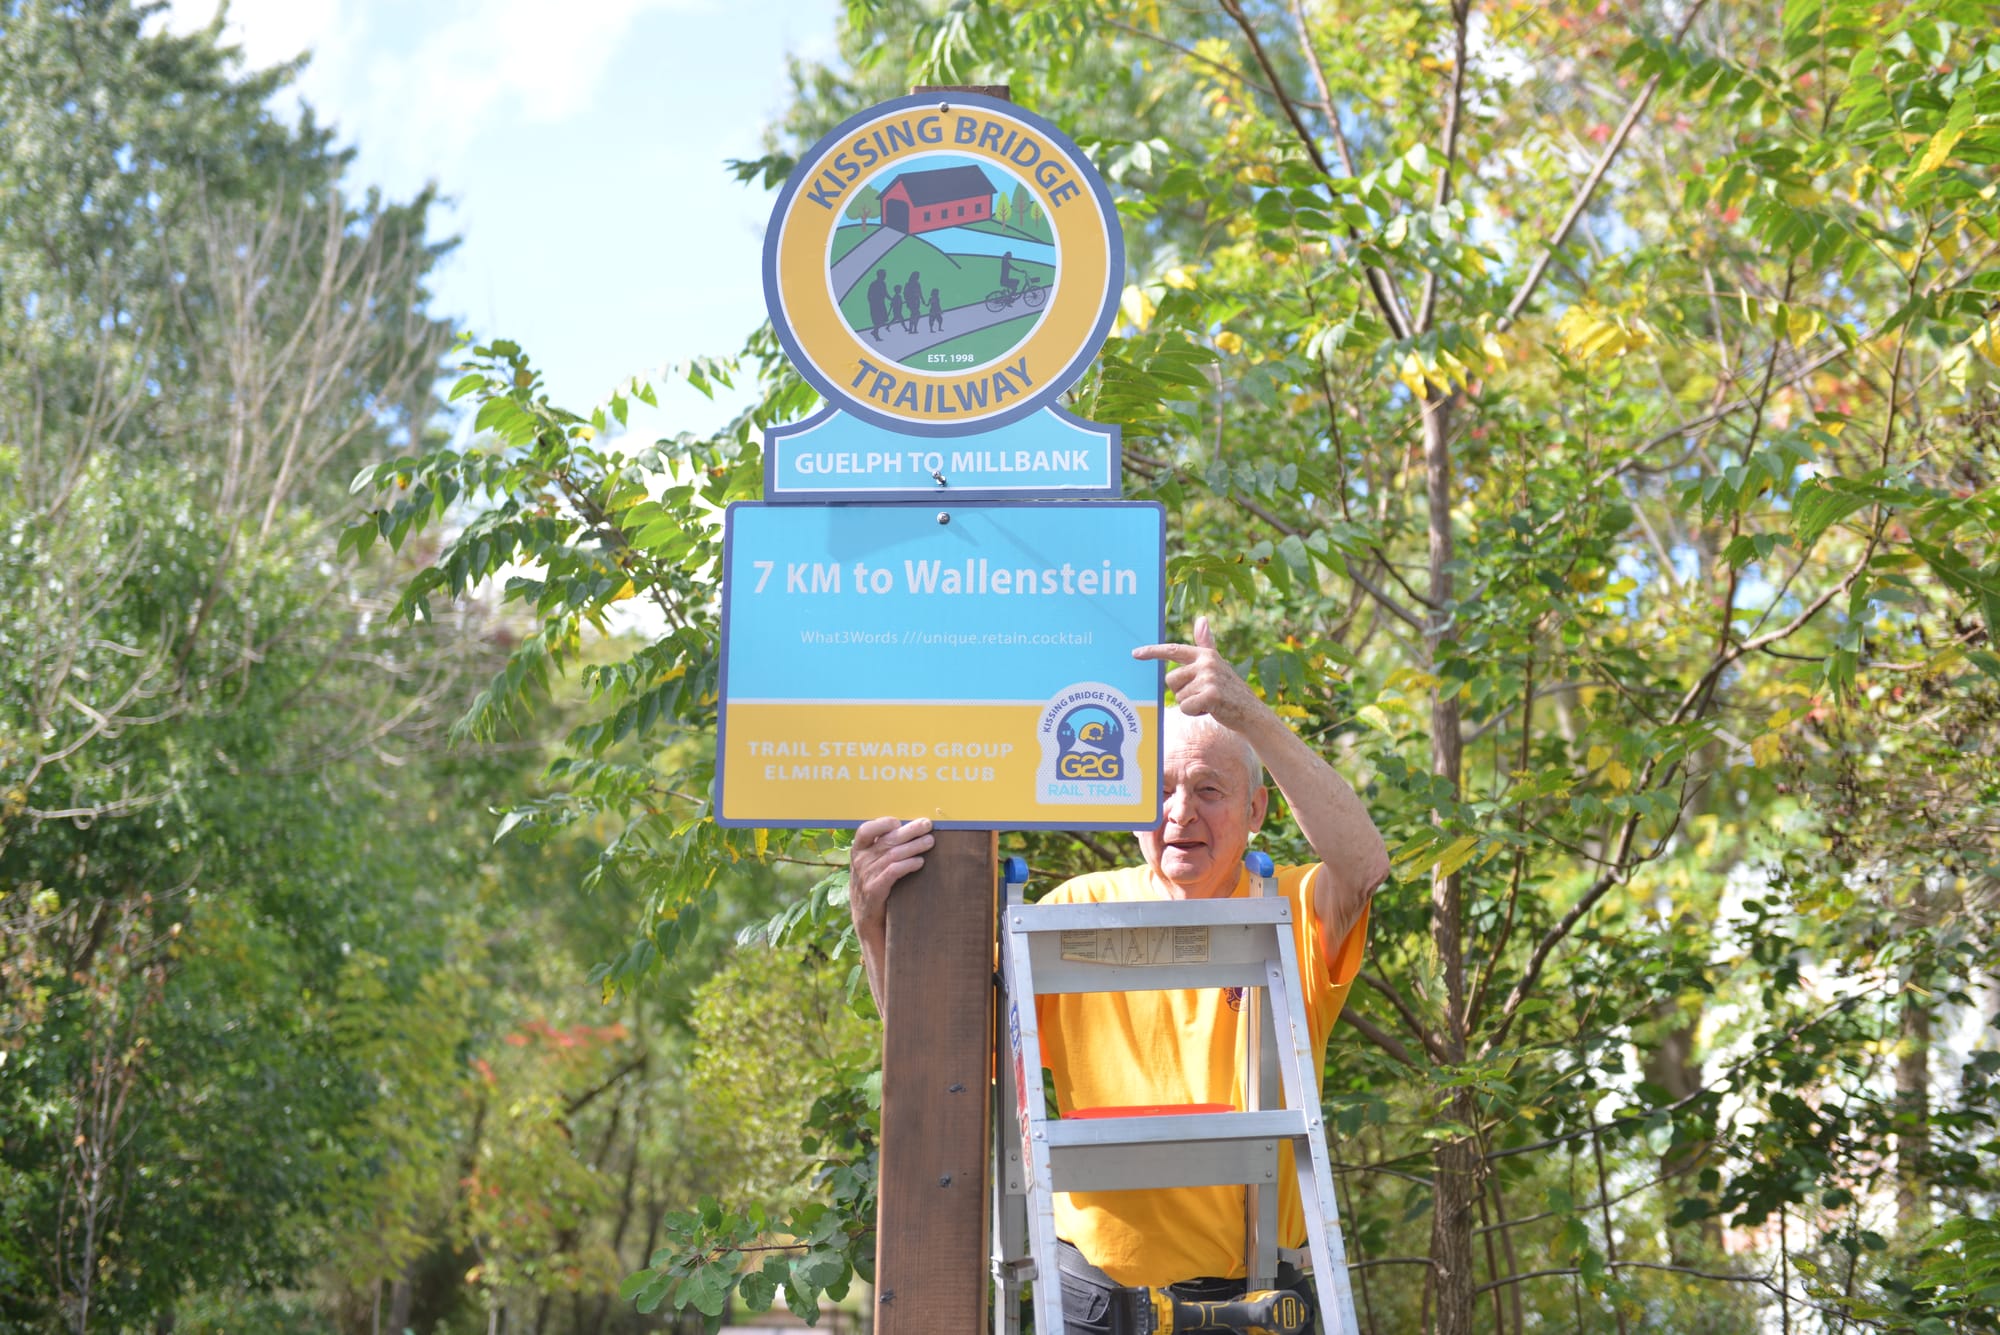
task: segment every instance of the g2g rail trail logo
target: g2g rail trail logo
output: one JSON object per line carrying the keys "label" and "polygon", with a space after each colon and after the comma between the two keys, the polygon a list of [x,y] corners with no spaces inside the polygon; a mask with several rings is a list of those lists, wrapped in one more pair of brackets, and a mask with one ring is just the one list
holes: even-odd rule
{"label": "g2g rail trail logo", "polygon": [[1102,683],[1086,682],[1067,687],[1042,708],[1036,725],[1041,752],[1036,779],[1035,801],[1042,804],[1137,802],[1140,797],[1140,777],[1135,769],[1142,725],[1136,710],[1124,693]]}
{"label": "g2g rail trail logo", "polygon": [[882,103],[848,120],[807,151],[780,194],[766,233],[764,291],[775,330],[797,369],[830,403],[874,424],[911,436],[956,436],[991,430],[1047,406],[1082,374],[1107,334],[1123,284],[1123,240],[1105,183],[1072,142],[1047,122],[1006,102],[968,94],[919,94]]}

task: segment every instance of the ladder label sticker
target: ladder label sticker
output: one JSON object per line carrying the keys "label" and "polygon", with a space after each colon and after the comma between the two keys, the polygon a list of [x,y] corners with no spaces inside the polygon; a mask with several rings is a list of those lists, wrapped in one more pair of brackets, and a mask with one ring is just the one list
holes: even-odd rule
{"label": "ladder label sticker", "polygon": [[1061,959],[1067,961],[1143,967],[1175,964],[1206,963],[1210,958],[1210,929],[1204,925],[1169,928],[1063,930],[1060,934]]}

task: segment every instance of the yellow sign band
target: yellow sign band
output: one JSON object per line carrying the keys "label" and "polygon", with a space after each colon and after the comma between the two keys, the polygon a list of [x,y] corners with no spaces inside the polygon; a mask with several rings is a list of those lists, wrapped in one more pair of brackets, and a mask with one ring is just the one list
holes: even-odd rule
{"label": "yellow sign band", "polygon": [[[1143,766],[1139,801],[1112,805],[1075,801],[1084,786],[1072,784],[1061,802],[1039,800],[1037,722],[1046,706],[1033,704],[776,703],[731,701],[726,714],[723,759],[729,779],[723,798],[723,816],[755,820],[779,811],[810,811],[818,823],[855,822],[886,814],[944,820],[978,819],[1000,825],[1131,821],[1148,824],[1157,810],[1153,771]],[[1157,737],[1158,709],[1150,702],[1136,705],[1144,736]]]}

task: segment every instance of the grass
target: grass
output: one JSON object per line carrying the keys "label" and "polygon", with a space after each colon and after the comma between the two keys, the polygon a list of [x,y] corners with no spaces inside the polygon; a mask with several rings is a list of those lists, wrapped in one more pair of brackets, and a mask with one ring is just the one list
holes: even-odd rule
{"label": "grass", "polygon": [[880,224],[876,222],[866,226],[847,224],[840,225],[834,232],[830,251],[829,264],[836,263],[877,230]]}
{"label": "grass", "polygon": [[[1043,312],[1034,310],[1027,315],[971,332],[904,358],[902,364],[917,368],[935,371],[949,364],[930,362],[931,357],[958,353],[971,353],[975,360],[971,365],[977,366],[1007,352],[1026,335]],[[963,363],[949,369],[958,370],[968,369]]]}
{"label": "grass", "polygon": [[[937,287],[943,309],[981,301],[999,286],[999,258],[973,255],[949,256],[921,237],[907,237],[890,250],[873,268],[886,270],[893,289],[903,285],[913,268],[919,272],[927,314],[930,291]],[[866,294],[875,274],[871,268],[842,299],[841,309],[850,326],[863,332],[873,327]],[[1031,275],[1038,284],[1053,282],[1054,266],[1032,261],[1015,260],[1012,270],[1023,280]]]}
{"label": "grass", "polygon": [[993,234],[1018,238],[1044,244],[1052,244],[1053,236],[1046,218],[1038,216],[1031,227],[1025,229],[1011,221],[1005,223],[991,219],[964,225],[970,230],[976,230]]}

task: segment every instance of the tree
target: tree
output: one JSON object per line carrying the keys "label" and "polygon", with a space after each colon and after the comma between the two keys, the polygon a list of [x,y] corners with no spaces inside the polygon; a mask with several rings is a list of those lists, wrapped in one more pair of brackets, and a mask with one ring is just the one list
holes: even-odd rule
{"label": "tree", "polygon": [[[330,953],[356,922],[338,912],[280,942],[269,927],[337,885],[361,895],[389,858],[358,859],[325,783],[361,758],[411,746],[444,721],[458,668],[448,655],[409,656],[406,638],[366,629],[374,587],[318,568],[331,549],[324,519],[356,462],[421,432],[447,330],[424,312],[427,198],[396,206],[342,195],[343,158],[311,122],[290,130],[264,110],[289,71],[237,75],[214,30],[182,38],[150,30],[157,5],[8,4],[0,50],[0,288],[0,481],[5,702],[0,705],[0,1053],[9,1068],[1,1103],[14,1267],[0,1307],[10,1323],[85,1331],[167,1314],[186,1288],[226,1281],[262,1285],[305,1264],[298,1218],[323,1184],[306,1167],[344,1126],[359,1091],[293,1005],[331,981]],[[391,805],[347,791],[347,812],[395,831]],[[272,1128],[252,1144],[239,1143],[240,1125]]]}
{"label": "tree", "polygon": [[864,184],[856,189],[853,199],[844,216],[865,225],[873,218],[878,218],[880,214],[880,191],[872,185]]}
{"label": "tree", "polygon": [[[739,170],[781,178],[794,144],[912,83],[997,83],[1089,145],[1119,191],[1131,279],[1122,322],[1071,408],[1124,429],[1128,495],[1161,499],[1175,517],[1170,616],[1215,615],[1253,683],[1360,781],[1398,856],[1327,1086],[1370,1327],[1514,1331],[1554,1321],[1621,1332],[1667,1311],[1676,1329],[1734,1329],[1775,1308],[1781,1322],[1941,1321],[1976,1312],[1994,1180],[1987,1053],[1940,1049],[1933,1009],[1963,1015],[1993,967],[1992,898],[1981,879],[1933,876],[1924,854],[1991,862],[1981,788],[1996,597],[1992,479],[1997,225],[1983,195],[2000,142],[2000,62],[1982,6],[1939,0],[1899,11],[1893,31],[1857,4],[1674,11],[1237,3],[1170,11],[1091,0],[1024,6],[974,0],[939,13],[913,3],[857,6],[838,70],[806,70],[771,155]],[[712,762],[697,743],[630,767],[601,759],[611,744],[712,734],[718,508],[757,489],[760,429],[804,415],[811,398],[761,333],[734,363],[697,363],[694,383],[754,374],[760,402],[725,433],[626,451],[601,441],[625,403],[590,418],[547,401],[521,348],[499,341],[475,350],[459,386],[505,453],[447,449],[375,471],[376,510],[351,539],[403,541],[463,494],[485,513],[409,586],[400,611],[419,617],[517,561],[548,572],[513,590],[542,620],[471,722],[517,717],[538,674],[576,660],[585,630],[622,596],[650,598],[668,633],[589,679],[608,721],[570,735],[571,803],[616,822],[606,859],[647,894],[649,930],[606,974],[629,984],[717,904],[716,866],[826,853],[826,835],[722,831],[707,819]],[[630,1282],[641,1303],[713,1311],[777,1220],[723,1207],[688,1213],[665,1257]],[[794,1230],[812,1240],[755,1271],[807,1291],[869,1265],[867,1195]],[[1102,842],[1038,836],[1018,842],[1051,877],[1115,857]],[[1874,1207],[1902,1190],[1912,1207],[1885,1233]],[[1931,1073],[1949,1063],[1964,1094],[1943,1107]],[[1956,762],[1921,740],[1947,720]]]}

